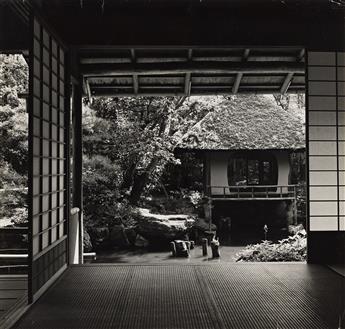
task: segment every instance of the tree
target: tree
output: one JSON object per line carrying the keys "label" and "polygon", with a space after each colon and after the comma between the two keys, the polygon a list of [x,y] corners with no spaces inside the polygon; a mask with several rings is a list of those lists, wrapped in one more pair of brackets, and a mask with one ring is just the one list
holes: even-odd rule
{"label": "tree", "polygon": [[0,156],[0,160],[6,163],[18,173],[23,176],[27,176],[28,147],[27,143],[28,125],[28,120],[26,112],[26,104],[25,100],[19,98],[19,94],[23,93],[27,90],[28,82],[28,68],[22,56],[18,55],[0,55],[0,142],[2,149]]}
{"label": "tree", "polygon": [[1,147],[0,156],[0,185],[2,201],[0,207],[0,218],[6,223],[10,221],[17,224],[27,221],[26,197],[27,175],[28,151],[27,137],[28,131],[28,122],[25,100],[20,99],[19,95],[26,92],[28,85],[28,68],[25,61],[21,55],[0,55],[0,143]]}
{"label": "tree", "polygon": [[85,141],[84,139],[85,152],[91,155],[94,150],[98,154],[106,154],[114,163],[118,163],[123,173],[123,177],[121,189],[129,191],[129,199],[132,204],[137,204],[145,189],[154,187],[158,183],[167,163],[175,163],[174,149],[189,127],[193,126],[211,111],[213,111],[219,97],[139,97],[129,97],[127,98],[97,99],[93,104],[91,109],[84,109],[89,115],[84,131]]}
{"label": "tree", "polygon": [[[87,154],[101,154],[110,158],[112,162],[118,165],[122,173],[122,181],[120,189],[127,192],[130,203],[137,204],[145,191],[154,188],[158,183],[168,163],[179,163],[174,156],[175,147],[192,131],[201,126],[207,119],[209,132],[212,135],[212,120],[222,120],[224,111],[228,108],[235,108],[239,110],[246,108],[264,108],[274,105],[274,100],[272,96],[258,96],[238,95],[240,96],[170,97],[150,97],[102,98],[96,99],[91,108],[85,109],[86,117],[84,147]],[[296,101],[291,101],[290,109],[295,106]],[[227,123],[224,121],[224,129],[227,129]]]}

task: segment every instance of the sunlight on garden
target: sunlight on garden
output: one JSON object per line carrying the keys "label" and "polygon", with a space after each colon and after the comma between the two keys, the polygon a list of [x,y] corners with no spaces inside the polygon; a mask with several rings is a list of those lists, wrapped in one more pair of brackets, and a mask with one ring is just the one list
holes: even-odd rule
{"label": "sunlight on garden", "polygon": [[[154,262],[167,261],[193,261],[217,260],[226,261],[304,261],[306,257],[305,204],[305,113],[304,94],[282,96],[262,95],[168,97],[84,98],[83,111],[83,152],[84,252],[96,252],[96,262]],[[26,227],[28,215],[26,201],[27,185],[28,147],[27,138],[28,122],[25,95],[28,89],[28,70],[25,60],[20,55],[0,55],[0,136],[2,148],[0,155],[0,227]],[[26,248],[26,236],[11,238],[2,235],[2,249]],[[218,249],[220,257],[213,255],[214,248]]]}

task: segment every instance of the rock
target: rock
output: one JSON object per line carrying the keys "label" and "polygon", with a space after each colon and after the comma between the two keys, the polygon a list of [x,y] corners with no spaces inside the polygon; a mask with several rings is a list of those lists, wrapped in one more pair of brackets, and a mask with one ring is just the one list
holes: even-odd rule
{"label": "rock", "polygon": [[146,239],[139,234],[138,235],[137,233],[136,238],[134,245],[139,248],[144,248],[148,247],[149,243]]}
{"label": "rock", "polygon": [[189,215],[180,215],[176,214],[172,215],[165,215],[153,214],[147,209],[139,208],[139,216],[137,225],[136,230],[139,234],[150,242],[150,244],[159,245],[168,245],[170,241],[177,240],[186,240],[186,236],[188,233],[194,222],[194,218]]}
{"label": "rock", "polygon": [[201,231],[201,232],[210,231],[216,231],[217,227],[215,224],[211,224],[211,228],[208,222],[203,218],[198,217],[195,221],[193,227]]}
{"label": "rock", "polygon": [[131,245],[135,245],[137,234],[135,228],[136,227],[128,227],[126,228],[125,229],[125,233],[129,242]]}
{"label": "rock", "polygon": [[88,230],[91,240],[92,244],[95,250],[101,249],[108,248],[110,247],[109,238],[109,229],[106,227],[93,227]]}
{"label": "rock", "polygon": [[131,244],[130,243],[125,232],[125,229],[123,225],[114,225],[112,228],[111,226],[109,238],[111,246],[124,248],[129,246]]}
{"label": "rock", "polygon": [[84,229],[83,236],[83,240],[84,252],[90,252],[94,249],[93,248],[90,235],[89,234],[85,228]]}
{"label": "rock", "polygon": [[187,242],[185,241],[180,240],[176,240],[171,243],[173,243],[175,247],[173,251],[173,255],[176,257],[189,257],[189,249],[187,246]]}

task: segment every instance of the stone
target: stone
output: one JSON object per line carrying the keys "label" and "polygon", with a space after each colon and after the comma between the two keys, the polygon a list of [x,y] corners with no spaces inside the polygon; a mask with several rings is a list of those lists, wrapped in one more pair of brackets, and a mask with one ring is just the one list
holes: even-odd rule
{"label": "stone", "polygon": [[189,250],[187,246],[187,242],[186,241],[178,240],[174,240],[173,243],[175,246],[175,257],[189,257]]}
{"label": "stone", "polygon": [[193,225],[193,227],[197,229],[202,232],[209,231],[216,231],[217,227],[215,224],[211,223],[211,226],[208,221],[207,221],[203,218],[198,217]]}
{"label": "stone", "polygon": [[220,257],[219,250],[220,243],[219,242],[217,239],[212,239],[211,244],[210,242],[212,253],[212,258],[218,258]]}
{"label": "stone", "polygon": [[153,214],[147,209],[139,208],[139,215],[138,222],[136,228],[137,233],[138,233],[150,242],[150,244],[157,245],[168,245],[170,241],[177,240],[188,240],[188,233],[194,223],[194,218],[189,215],[179,215],[181,214],[167,215]]}
{"label": "stone", "polygon": [[83,244],[84,252],[90,252],[94,249],[93,248],[90,235],[89,234],[85,228],[84,227],[83,238]]}
{"label": "stone", "polygon": [[134,242],[135,247],[141,248],[145,248],[148,247],[149,243],[148,240],[147,240],[139,234],[137,234],[136,237],[135,244]]}
{"label": "stone", "polygon": [[108,227],[93,227],[88,229],[88,232],[90,236],[92,244],[95,250],[101,249],[105,249],[110,247],[109,239],[109,235],[110,233]]}
{"label": "stone", "polygon": [[129,246],[130,244],[125,231],[124,225],[120,224],[122,225],[115,225],[110,228],[109,241],[109,242],[112,247],[116,247],[125,248]]}
{"label": "stone", "polygon": [[124,230],[128,240],[131,245],[135,245],[137,235],[134,225],[132,228],[132,226],[130,227],[126,227]]}

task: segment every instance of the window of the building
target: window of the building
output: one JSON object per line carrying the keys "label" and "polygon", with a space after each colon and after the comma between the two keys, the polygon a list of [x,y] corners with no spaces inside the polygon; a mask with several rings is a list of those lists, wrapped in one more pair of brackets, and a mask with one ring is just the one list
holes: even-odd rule
{"label": "window of the building", "polygon": [[276,160],[273,156],[269,154],[265,155],[257,153],[252,154],[248,153],[249,154],[237,154],[233,156],[229,159],[228,170],[228,181],[230,186],[260,185],[276,185],[278,176],[277,171],[277,165]]}

